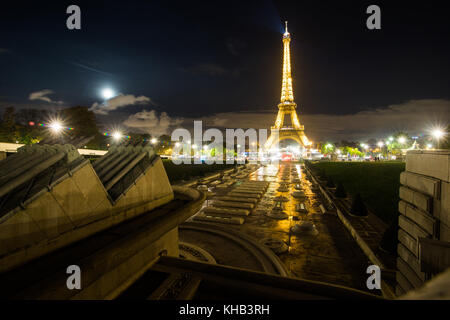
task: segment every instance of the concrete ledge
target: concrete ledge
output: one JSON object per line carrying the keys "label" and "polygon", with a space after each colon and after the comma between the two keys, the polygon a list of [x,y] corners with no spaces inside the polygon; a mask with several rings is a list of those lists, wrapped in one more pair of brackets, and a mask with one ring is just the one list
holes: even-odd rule
{"label": "concrete ledge", "polygon": [[400,174],[400,183],[403,185],[413,189],[427,195],[440,200],[440,180],[432,178],[418,174],[410,172],[405,171]]}
{"label": "concrete ledge", "polygon": [[400,258],[404,260],[421,280],[425,282],[425,275],[424,273],[420,271],[420,267],[419,262],[417,257],[412,253],[404,246],[400,243],[399,242],[397,251]]}
{"label": "concrete ledge", "polygon": [[249,210],[243,209],[239,209],[221,208],[211,207],[207,207],[203,209],[203,213],[214,215],[221,215],[244,216],[248,216],[250,212]]}
{"label": "concrete ledge", "polygon": [[415,191],[412,189],[402,186],[401,185],[399,192],[399,197],[403,200],[414,205],[415,206],[427,212],[432,213],[432,198],[419,192]]}
{"label": "concrete ledge", "polygon": [[406,157],[406,171],[428,176],[442,180],[450,183],[450,151],[446,150],[412,150],[407,152]]}
{"label": "concrete ledge", "polygon": [[415,289],[414,287],[408,280],[401,272],[397,271],[396,276],[397,283],[403,290],[407,292],[412,290]]}
{"label": "concrete ledge", "polygon": [[418,257],[418,240],[408,234],[408,233],[401,229],[399,229],[398,234],[398,240],[411,252],[417,257]]}
{"label": "concrete ledge", "polygon": [[240,225],[244,223],[244,219],[239,217],[231,217],[215,216],[198,213],[193,219],[197,221],[220,222],[219,223],[233,224]]}
{"label": "concrete ledge", "polygon": [[417,275],[409,266],[405,261],[398,257],[397,260],[397,267],[400,272],[408,281],[414,288],[418,288],[422,286],[424,282]]}
{"label": "concrete ledge", "polygon": [[428,233],[419,226],[413,222],[413,221],[406,217],[400,214],[399,219],[399,227],[405,231],[417,240],[420,236],[425,238],[430,236],[430,234]]}
{"label": "concrete ledge", "polygon": [[237,208],[248,209],[252,209],[254,208],[254,204],[250,203],[239,202],[225,201],[214,201],[212,204],[212,206],[217,207],[226,207]]}

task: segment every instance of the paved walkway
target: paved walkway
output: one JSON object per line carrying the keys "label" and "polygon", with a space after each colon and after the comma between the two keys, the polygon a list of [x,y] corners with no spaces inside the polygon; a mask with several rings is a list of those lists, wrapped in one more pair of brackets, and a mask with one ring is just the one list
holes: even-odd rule
{"label": "paved walkway", "polygon": [[[245,218],[245,222],[240,225],[226,225],[226,227],[239,231],[259,241],[268,238],[283,240],[288,246],[288,251],[278,255],[292,276],[306,279],[319,281],[346,286],[367,291],[366,284],[367,277],[366,270],[367,266],[371,264],[345,227],[344,227],[335,213],[322,213],[319,207],[322,203],[326,203],[321,197],[320,191],[312,188],[312,183],[306,179],[299,164],[281,163],[278,168],[273,166],[262,167],[245,179],[252,181],[270,181],[269,187],[253,212]],[[277,220],[265,215],[274,205],[274,198],[278,196],[284,196],[289,200],[283,204],[283,209],[288,215],[288,219],[282,220]],[[314,235],[294,235],[290,230],[295,224],[303,221],[311,221],[315,226],[318,233]],[[306,196],[304,199],[298,200],[292,197],[295,183],[289,183],[298,176]],[[299,203],[303,203],[308,210],[308,214],[296,212],[295,205]],[[280,182],[289,182],[287,192],[278,192]],[[219,195],[226,194],[230,190],[213,190]]]}

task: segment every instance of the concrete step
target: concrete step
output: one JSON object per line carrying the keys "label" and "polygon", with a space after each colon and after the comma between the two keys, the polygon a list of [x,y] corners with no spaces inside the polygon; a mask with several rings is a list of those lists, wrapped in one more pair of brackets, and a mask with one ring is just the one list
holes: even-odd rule
{"label": "concrete step", "polygon": [[253,198],[243,198],[228,196],[222,196],[217,198],[217,199],[223,201],[227,201],[242,202],[251,203],[255,204],[257,201],[257,199]]}
{"label": "concrete step", "polygon": [[226,207],[237,208],[248,209],[252,209],[254,208],[254,204],[250,203],[235,202],[229,201],[216,201],[212,203],[212,206],[217,207]]}
{"label": "concrete step", "polygon": [[244,217],[249,215],[250,214],[250,210],[245,209],[227,208],[211,207],[207,207],[203,209],[203,213],[210,215],[217,215],[240,216]]}
{"label": "concrete step", "polygon": [[227,217],[211,216],[199,213],[192,219],[199,221],[217,222],[221,223],[230,224],[240,225],[244,223],[244,219],[243,218],[235,217]]}

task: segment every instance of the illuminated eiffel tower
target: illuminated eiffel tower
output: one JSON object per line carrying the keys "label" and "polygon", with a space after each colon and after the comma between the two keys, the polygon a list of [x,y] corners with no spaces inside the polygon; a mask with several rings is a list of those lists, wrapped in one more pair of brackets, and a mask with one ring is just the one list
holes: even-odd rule
{"label": "illuminated eiffel tower", "polygon": [[[281,96],[281,100],[278,106],[279,110],[276,118],[275,125],[271,127],[271,134],[266,143],[265,144],[265,149],[268,150],[277,147],[279,142],[283,140],[290,139],[296,141],[301,147],[305,148],[309,147],[311,143],[304,133],[304,126],[301,125],[296,111],[297,105],[294,101],[291,72],[290,51],[290,45],[291,37],[287,27],[287,20],[286,23],[286,28],[283,37],[284,54],[283,61],[283,74]],[[290,116],[291,125],[285,125],[285,116]]]}

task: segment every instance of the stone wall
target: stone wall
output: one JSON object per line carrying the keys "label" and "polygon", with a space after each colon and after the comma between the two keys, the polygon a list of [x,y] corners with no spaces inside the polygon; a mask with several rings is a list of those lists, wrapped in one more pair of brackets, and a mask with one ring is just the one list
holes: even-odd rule
{"label": "stone wall", "polygon": [[[420,287],[428,280],[436,274],[426,268],[427,262],[425,257],[430,255],[428,251],[426,255],[421,250],[421,238],[430,239],[437,243],[445,244],[450,241],[450,151],[442,150],[427,151],[421,150],[411,150],[406,154],[406,170],[400,174],[401,186],[399,192],[400,199],[399,204],[399,220],[397,262],[397,280],[396,295],[402,295],[409,291]],[[443,248],[447,246],[436,246],[436,255],[441,261],[445,261],[445,257],[449,252]]]}

